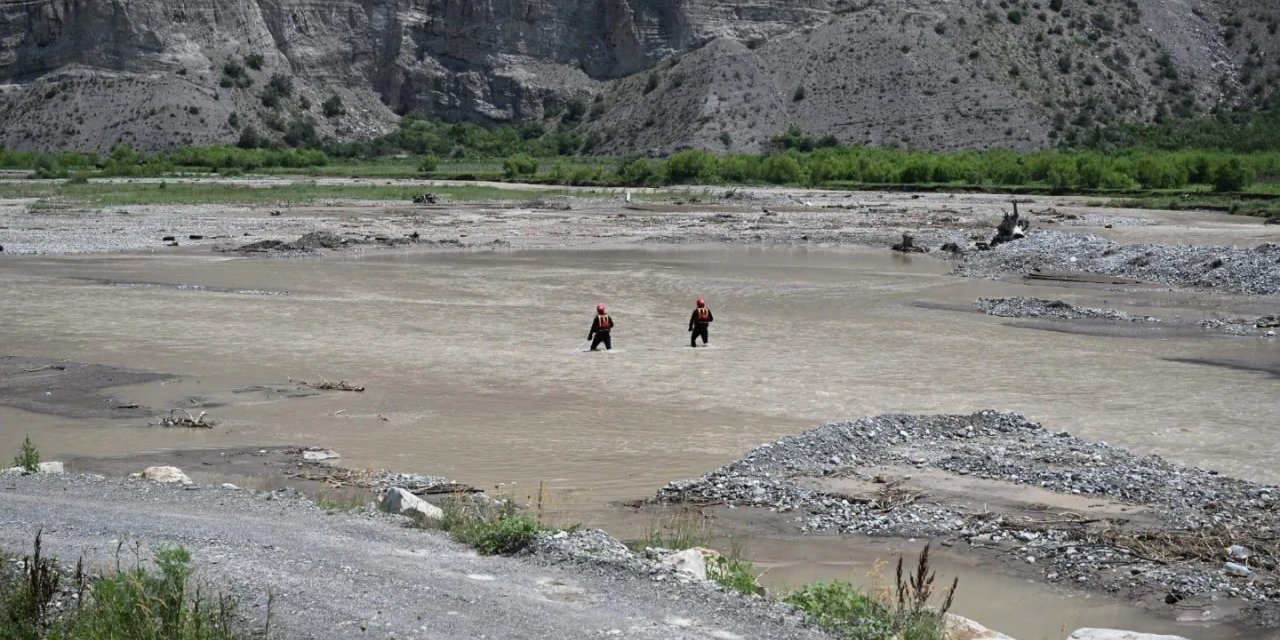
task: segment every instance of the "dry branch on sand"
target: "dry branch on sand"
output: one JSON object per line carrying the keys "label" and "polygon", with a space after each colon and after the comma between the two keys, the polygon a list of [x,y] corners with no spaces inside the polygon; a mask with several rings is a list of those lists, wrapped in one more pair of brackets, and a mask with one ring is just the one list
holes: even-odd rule
{"label": "dry branch on sand", "polygon": [[216,424],[211,420],[205,420],[207,413],[202,411],[197,417],[184,409],[176,408],[170,410],[169,415],[161,418],[157,424],[160,427],[172,428],[176,427],[183,428],[211,428]]}
{"label": "dry branch on sand", "polygon": [[329,381],[322,376],[320,376],[321,382],[309,382],[302,380],[297,381],[298,384],[318,390],[330,390],[341,391],[364,392],[366,387],[354,385],[343,380],[336,382]]}

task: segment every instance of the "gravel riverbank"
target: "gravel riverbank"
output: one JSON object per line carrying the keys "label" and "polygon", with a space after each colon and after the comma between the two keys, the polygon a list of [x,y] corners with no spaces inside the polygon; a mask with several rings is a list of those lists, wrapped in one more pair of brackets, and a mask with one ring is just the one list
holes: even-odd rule
{"label": "gravel riverbank", "polygon": [[[793,515],[798,531],[942,538],[943,543],[994,552],[1045,580],[1115,594],[1128,600],[1168,607],[1203,607],[1214,616],[1267,626],[1280,624],[1280,552],[1273,533],[1280,528],[1280,489],[1229,478],[1215,471],[1182,467],[1161,459],[1054,432],[1014,414],[986,411],[970,415],[888,415],[827,425],[759,447],[742,458],[698,479],[671,483],[656,494],[655,502],[752,507]],[[1228,552],[1236,544],[1245,550]]]}
{"label": "gravel riverbank", "polygon": [[[353,637],[457,639],[494,638],[827,638],[825,634],[805,627],[789,608],[728,593],[707,582],[681,580],[671,571],[647,568],[643,571],[564,552],[565,541],[546,543],[536,552],[522,557],[482,557],[439,532],[410,528],[407,519],[372,510],[338,511],[324,509],[291,489],[263,493],[211,485],[171,486],[143,480],[111,480],[96,476],[15,476],[0,476],[0,548],[15,554],[28,551],[37,530],[42,530],[45,551],[70,564],[83,555],[89,568],[112,566],[118,543],[133,551],[136,542],[143,559],[163,546],[183,546],[191,552],[201,578],[241,599],[251,626],[262,627],[268,593],[272,593],[272,636],[285,639],[345,639]],[[620,545],[611,539],[598,543],[612,549]]]}

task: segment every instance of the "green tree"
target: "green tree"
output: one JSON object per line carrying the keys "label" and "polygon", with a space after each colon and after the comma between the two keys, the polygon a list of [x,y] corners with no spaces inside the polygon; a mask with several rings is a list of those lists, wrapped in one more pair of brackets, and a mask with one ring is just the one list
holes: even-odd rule
{"label": "green tree", "polygon": [[1253,183],[1254,177],[1251,171],[1237,158],[1232,158],[1218,165],[1212,172],[1212,184],[1215,192],[1235,192],[1242,191]]}
{"label": "green tree", "polygon": [[432,154],[429,154],[422,157],[418,165],[417,170],[422,173],[431,173],[436,171],[439,165],[440,161],[438,157]]}

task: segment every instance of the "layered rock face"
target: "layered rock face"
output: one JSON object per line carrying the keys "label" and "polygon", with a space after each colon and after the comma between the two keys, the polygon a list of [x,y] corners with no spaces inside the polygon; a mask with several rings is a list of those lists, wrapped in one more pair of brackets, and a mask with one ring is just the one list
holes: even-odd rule
{"label": "layered rock face", "polygon": [[[121,141],[146,150],[235,140],[245,124],[272,135],[297,119],[314,118],[320,134],[355,140],[388,130],[403,113],[492,122],[540,119],[548,108],[603,93],[606,104],[589,122],[610,152],[685,146],[754,149],[791,123],[849,141],[947,148],[965,146],[1042,146],[1086,110],[1117,119],[1153,118],[1159,104],[1199,113],[1218,103],[1257,99],[1252,84],[1275,85],[1276,9],[1263,0],[1053,0],[996,4],[978,0],[475,0],[31,0],[0,5],[0,140],[7,148],[106,150]],[[276,74],[293,80],[284,104],[265,105],[261,91]],[[243,65],[247,55],[264,60],[233,77],[224,73],[228,62]],[[326,116],[319,105],[337,95],[344,114]]]}

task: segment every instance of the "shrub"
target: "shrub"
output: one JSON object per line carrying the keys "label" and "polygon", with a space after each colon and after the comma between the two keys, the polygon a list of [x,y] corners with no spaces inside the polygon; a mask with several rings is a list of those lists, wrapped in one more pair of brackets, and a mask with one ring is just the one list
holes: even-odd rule
{"label": "shrub", "polygon": [[431,173],[437,170],[440,162],[439,158],[431,153],[422,157],[418,165],[417,170],[422,173]]}
{"label": "shrub", "polygon": [[503,162],[503,167],[504,175],[509,179],[519,176],[526,176],[536,174],[538,168],[538,164],[536,160],[527,154],[516,154],[506,158]]}
{"label": "shrub", "polygon": [[17,456],[13,460],[13,465],[21,468],[29,472],[34,472],[38,471],[41,460],[39,452],[28,436],[25,438]]}
{"label": "shrub", "polygon": [[802,85],[796,88],[793,94],[792,99],[797,102],[804,100],[806,96],[806,88]]}
{"label": "shrub", "polygon": [[1016,25],[1021,23],[1023,19],[1024,15],[1022,11],[1017,9],[1012,9],[1007,12],[1006,16],[1009,22]]}
{"label": "shrub", "polygon": [[342,100],[336,93],[322,103],[322,112],[325,117],[332,118],[340,116],[346,113]]}
{"label": "shrub", "polygon": [[256,70],[261,70],[265,61],[263,54],[253,53],[247,55],[244,57],[245,65],[251,69]]}
{"label": "shrub", "polygon": [[579,122],[587,110],[587,105],[582,99],[574,99],[569,101],[562,116],[562,123],[571,124]]}
{"label": "shrub", "polygon": [[647,95],[656,89],[659,84],[659,79],[658,74],[656,72],[648,74],[645,86],[642,92]]}
{"label": "shrub", "polygon": [[262,146],[263,141],[259,134],[253,126],[245,126],[242,130],[236,146],[242,149],[255,149]]}
{"label": "shrub", "polygon": [[1231,158],[1225,162],[1218,165],[1212,172],[1212,184],[1215,192],[1231,192],[1240,191],[1252,184],[1254,177],[1247,167],[1237,158]]}
{"label": "shrub", "polygon": [[713,181],[717,176],[718,159],[713,154],[699,150],[691,150],[677,153],[671,156],[667,163],[666,168],[667,182],[676,184]]}

